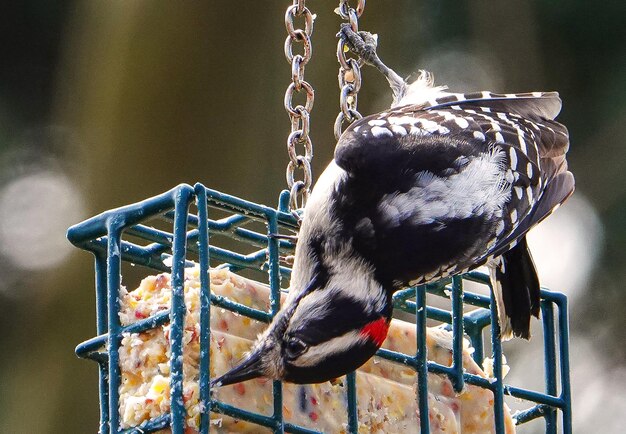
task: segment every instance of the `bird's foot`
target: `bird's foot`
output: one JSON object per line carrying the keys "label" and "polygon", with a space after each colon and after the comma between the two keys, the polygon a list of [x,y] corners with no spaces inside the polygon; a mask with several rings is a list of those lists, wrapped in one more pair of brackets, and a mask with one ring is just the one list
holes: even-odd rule
{"label": "bird's foot", "polygon": [[274,233],[270,233],[269,235],[268,233],[268,238],[273,239],[290,241],[295,243],[298,239],[298,235],[286,235]]}
{"label": "bird's foot", "polygon": [[285,256],[279,256],[279,260],[280,262],[290,266],[294,266],[293,265],[295,261],[295,255],[287,255]]}
{"label": "bird's foot", "polygon": [[364,62],[369,65],[374,66],[380,69],[379,65],[383,65],[376,52],[378,39],[377,36],[365,31],[354,32],[348,23],[341,24],[340,32],[336,35],[343,40],[351,51],[356,55]]}
{"label": "bird's foot", "polygon": [[378,36],[365,31],[354,32],[349,24],[345,23],[341,25],[340,31],[337,36],[345,42],[348,48],[366,64],[376,67],[386,78],[388,81],[393,93],[394,105],[403,97],[406,91],[407,83],[397,73],[383,63],[377,55]]}
{"label": "bird's foot", "polygon": [[301,227],[303,219],[303,217],[301,213],[296,210],[292,210],[291,213],[291,214],[295,219],[298,226],[299,227]]}

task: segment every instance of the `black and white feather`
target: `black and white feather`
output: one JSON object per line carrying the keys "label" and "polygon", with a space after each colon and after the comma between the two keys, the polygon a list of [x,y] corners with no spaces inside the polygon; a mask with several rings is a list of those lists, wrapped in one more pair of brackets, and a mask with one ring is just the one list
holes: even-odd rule
{"label": "black and white feather", "polygon": [[[346,130],[337,144],[334,160],[322,175],[307,207],[300,239],[323,241],[322,260],[332,267],[335,262],[344,262],[348,251],[350,259],[371,271],[373,278],[391,291],[411,285],[429,282],[485,265],[489,265],[497,297],[503,338],[513,335],[529,338],[530,314],[539,315],[539,284],[525,241],[526,232],[550,214],[574,191],[574,180],[565,159],[569,143],[567,128],[553,120],[560,111],[561,102],[557,93],[496,94],[487,92],[465,94],[451,93],[433,86],[428,76],[422,75],[389,110],[361,119]],[[300,245],[293,274],[304,282],[311,278],[305,270],[312,269],[306,245]]]}

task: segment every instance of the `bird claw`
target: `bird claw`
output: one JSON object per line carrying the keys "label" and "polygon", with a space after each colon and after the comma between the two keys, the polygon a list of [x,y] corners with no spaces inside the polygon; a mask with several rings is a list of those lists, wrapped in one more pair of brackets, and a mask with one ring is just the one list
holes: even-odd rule
{"label": "bird claw", "polygon": [[349,24],[345,23],[341,25],[340,32],[336,35],[345,42],[348,48],[364,62],[369,65],[378,67],[378,63],[382,63],[378,57],[376,50],[377,50],[378,36],[365,31],[354,32]]}
{"label": "bird claw", "polygon": [[295,255],[287,255],[285,256],[279,256],[279,261],[287,265],[292,266],[294,266],[293,265],[295,261]]}
{"label": "bird claw", "polygon": [[377,55],[378,36],[365,31],[354,32],[349,24],[345,23],[341,25],[340,32],[336,35],[342,39],[353,53],[358,56],[360,61],[375,67],[385,76],[388,81],[393,93],[394,104],[400,101],[406,92],[406,82],[394,71],[383,63]]}
{"label": "bird claw", "polygon": [[281,240],[285,240],[293,242],[297,242],[298,236],[296,235],[287,235],[274,233],[270,233],[269,235],[268,233],[268,238],[272,239]]}
{"label": "bird claw", "polygon": [[299,227],[301,227],[303,219],[301,214],[297,211],[292,209],[291,214],[295,219],[298,226]]}

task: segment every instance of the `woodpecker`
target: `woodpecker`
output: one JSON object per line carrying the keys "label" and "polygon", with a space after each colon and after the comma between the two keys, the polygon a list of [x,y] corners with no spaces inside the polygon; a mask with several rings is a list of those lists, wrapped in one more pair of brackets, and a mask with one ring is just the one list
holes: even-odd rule
{"label": "woodpecker", "polygon": [[365,62],[378,68],[388,79],[395,97],[391,109],[363,118],[349,126],[337,142],[333,160],[319,178],[306,205],[297,244],[289,294],[284,306],[264,333],[259,336],[248,356],[236,367],[211,383],[215,386],[225,385],[261,376],[296,383],[317,383],[336,378],[361,366],[379,349],[385,339],[392,314],[392,294],[397,290],[463,273],[483,265],[488,266],[496,299],[502,338],[530,338],[530,317],[539,315],[539,282],[525,238],[527,231],[544,219],[572,194],[575,182],[565,159],[569,144],[567,128],[554,120],[562,106],[557,92],[498,94],[486,91],[466,94],[448,92],[445,87],[434,87],[431,75],[424,72],[410,85],[382,63],[376,54],[376,39],[367,32],[355,33],[345,26],[340,35]]}

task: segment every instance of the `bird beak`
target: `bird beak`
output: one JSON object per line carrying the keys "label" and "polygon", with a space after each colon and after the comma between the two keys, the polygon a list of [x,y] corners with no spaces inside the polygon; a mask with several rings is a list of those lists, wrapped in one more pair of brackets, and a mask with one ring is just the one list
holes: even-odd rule
{"label": "bird beak", "polygon": [[257,351],[251,354],[238,365],[223,375],[211,381],[210,387],[220,387],[240,382],[259,377],[264,375],[262,368],[262,352],[257,350]]}

